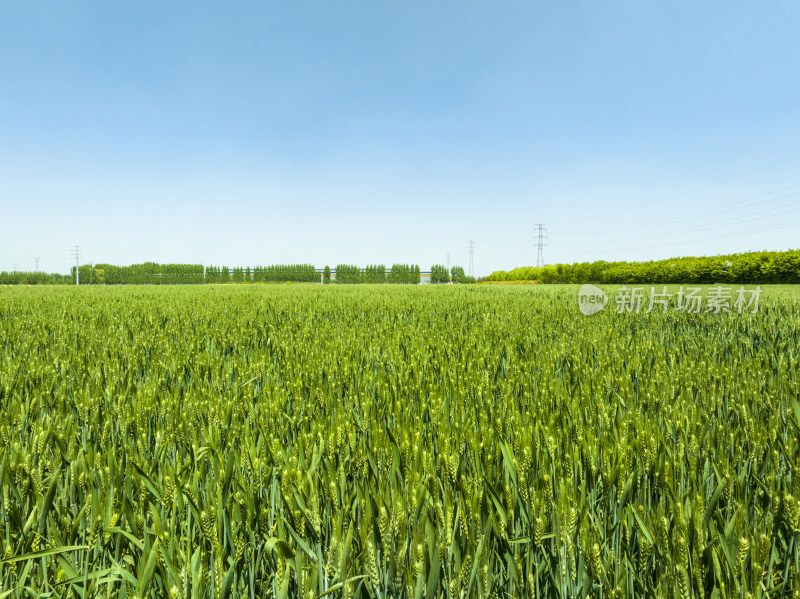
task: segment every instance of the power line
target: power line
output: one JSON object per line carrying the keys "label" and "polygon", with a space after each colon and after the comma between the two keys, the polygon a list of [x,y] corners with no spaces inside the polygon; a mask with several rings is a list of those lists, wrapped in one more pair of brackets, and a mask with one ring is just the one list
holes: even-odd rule
{"label": "power line", "polygon": [[[657,203],[662,203],[669,202],[684,197],[690,196],[706,189],[716,186],[732,182],[794,161],[800,159],[800,153],[795,153],[788,156],[765,163],[763,163],[749,170],[742,171],[726,177],[722,177],[706,183],[702,183],[681,192],[672,193],[657,201]],[[595,219],[595,216],[590,211],[586,216],[579,218],[571,217],[569,221],[558,221],[558,224],[562,224],[565,226],[571,226],[577,223]],[[606,213],[606,217],[616,216],[628,210],[628,208],[622,208]]]}
{"label": "power line", "polygon": [[59,254],[70,253],[68,249],[65,253],[64,247],[53,247],[55,246],[43,247],[37,244],[35,247],[28,245],[17,245],[11,239],[7,238],[0,242],[0,249],[5,250],[9,250],[23,252],[47,254]]}
{"label": "power line", "polygon": [[643,250],[657,248],[667,247],[689,243],[693,243],[704,242],[743,236],[754,233],[777,230],[796,226],[800,225],[800,219],[790,221],[773,225],[768,225],[755,228],[746,229],[734,232],[720,234],[709,237],[702,237],[688,240],[684,240],[667,243],[646,246],[611,249],[605,249],[604,252],[617,252]]}
{"label": "power line", "polygon": [[468,247],[469,255],[469,259],[468,276],[474,277],[474,262],[473,258],[475,247],[475,243],[473,240],[469,240]]}
{"label": "power line", "polygon": [[[760,231],[776,226],[780,229],[784,228],[781,223],[764,223],[766,219],[784,217],[797,212],[797,197],[800,193],[800,182],[742,198],[656,220],[632,224],[624,229],[620,228],[595,232],[559,232],[559,240],[568,239],[568,246],[598,247],[606,251],[623,251],[607,249],[609,244],[642,245],[639,249],[676,245],[684,241],[647,246],[642,243],[665,237],[686,237],[694,233],[708,232],[713,235],[732,236],[725,230],[738,224],[761,222]],[[486,250],[490,255],[507,257],[527,255],[529,246],[520,237],[507,236],[505,240],[509,246]],[[788,198],[793,198],[778,205],[771,205]],[[757,232],[752,229],[746,232]]]}
{"label": "power line", "polygon": [[547,230],[543,224],[536,224],[535,237],[536,241],[537,253],[537,267],[541,268],[544,266],[543,249],[547,245],[543,241],[548,238],[544,234]]}
{"label": "power line", "polygon": [[76,263],[76,286],[80,285],[79,284],[79,266],[80,250],[78,245],[75,245],[74,255]]}
{"label": "power line", "polygon": [[[762,205],[787,198],[797,196],[800,192],[796,188],[800,187],[800,183],[729,202],[725,202],[708,208],[688,212],[670,217],[635,225],[637,231],[645,230],[660,229],[667,227],[678,226],[683,222],[689,221],[693,222],[704,219],[714,219],[714,223],[722,222],[720,215],[724,216],[726,211],[738,211],[756,208],[756,213],[777,209],[786,206],[785,204],[776,208],[764,209]],[[563,233],[562,237],[579,237],[585,240],[577,243],[585,243],[586,238],[594,236],[601,237],[604,243],[609,240],[607,228],[605,231],[596,233]],[[755,206],[747,205],[755,200],[762,200]],[[649,238],[653,235],[649,233],[641,236]],[[739,218],[745,215],[740,215],[727,218]],[[775,196],[766,200],[767,196]],[[618,228],[617,233],[623,233]]]}
{"label": "power line", "polygon": [[52,251],[54,252],[39,250],[18,250],[5,248],[0,245],[0,257],[27,259],[32,259],[37,257],[42,258],[57,259],[71,256],[72,252],[68,250],[58,252]]}
{"label": "power line", "polygon": [[[794,189],[800,187],[800,183],[788,186],[730,202],[725,202],[712,207],[679,215],[661,220],[658,224],[659,226],[668,223],[678,222],[689,219],[693,220],[698,217],[711,216],[719,210],[729,208],[743,204],[772,195]],[[769,202],[797,195],[800,191],[795,191],[781,195],[764,201]]]}
{"label": "power line", "polygon": [[[679,237],[696,232],[726,228],[732,225],[751,223],[788,215],[800,211],[800,206],[795,201],[777,206],[757,210],[753,212],[715,219],[714,222],[699,224],[687,227],[681,227],[677,230],[654,231],[653,233],[606,239],[574,241],[570,245],[595,245],[621,241],[626,242],[637,240],[648,240],[669,237]],[[647,226],[638,227],[637,231]]]}

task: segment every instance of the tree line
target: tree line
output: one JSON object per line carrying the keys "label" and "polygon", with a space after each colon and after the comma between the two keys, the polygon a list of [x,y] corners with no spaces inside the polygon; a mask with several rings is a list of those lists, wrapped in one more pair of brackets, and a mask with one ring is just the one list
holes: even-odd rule
{"label": "tree line", "polygon": [[37,271],[0,271],[0,285],[66,285],[74,283],[74,279],[67,275],[48,273]]}
{"label": "tree line", "polygon": [[[277,265],[249,267],[234,267],[210,265],[208,266],[188,264],[161,264],[149,262],[123,267],[105,264],[85,265],[80,267],[80,284],[189,284],[222,283],[279,282],[319,282],[320,276],[313,265],[307,264]],[[71,267],[71,282],[75,283],[75,267]]]}
{"label": "tree line", "polygon": [[686,257],[644,262],[609,262],[603,261],[549,265],[541,267],[521,267],[508,271],[494,271],[486,280],[495,282],[514,281],[536,281],[542,283],[598,283],[621,284],[654,283],[690,283],[711,284],[715,283],[770,284],[800,283],[800,250],[751,252],[707,257]]}
{"label": "tree line", "polygon": [[[316,282],[346,284],[420,284],[421,272],[419,265],[405,264],[393,264],[389,270],[382,263],[362,267],[340,263],[333,272],[329,266],[325,266],[322,276],[312,264],[296,264],[230,268],[226,265],[174,264],[159,264],[152,261],[128,266],[119,266],[103,263],[79,266],[79,284],[172,284]],[[75,284],[76,269],[73,265],[70,275],[49,274],[38,272],[0,272],[0,284]],[[466,276],[463,267],[455,266],[449,269],[442,265],[432,265],[430,283],[475,283],[475,278]]]}
{"label": "tree line", "polygon": [[421,273],[419,265],[394,264],[388,272],[384,264],[369,265],[363,269],[355,265],[339,264],[335,270],[335,279],[332,280],[330,267],[326,266],[323,272],[323,283],[329,283],[334,282],[340,284],[364,284],[368,283],[377,284],[419,284],[421,280]]}
{"label": "tree line", "polygon": [[[312,264],[294,264],[231,268],[225,265],[175,264],[161,264],[152,262],[125,266],[107,264],[81,265],[78,272],[80,284],[193,284],[216,283],[248,283],[323,282],[328,283],[332,282],[330,266],[326,266],[322,275]],[[382,283],[411,284],[420,283],[420,269],[418,265],[394,264],[388,272],[384,265],[377,264],[364,268],[348,265],[337,265],[334,282],[347,284],[358,283]],[[70,275],[49,274],[38,272],[0,272],[0,284],[76,284],[76,267],[72,266]]]}
{"label": "tree line", "polygon": [[475,278],[466,275],[463,267],[459,266],[453,266],[449,271],[445,265],[438,264],[431,266],[431,272],[430,283],[453,283],[458,284],[475,283]]}

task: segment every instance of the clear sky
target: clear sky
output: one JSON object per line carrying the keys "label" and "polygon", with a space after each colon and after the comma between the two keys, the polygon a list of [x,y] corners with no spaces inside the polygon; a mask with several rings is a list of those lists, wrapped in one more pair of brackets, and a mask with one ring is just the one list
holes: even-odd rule
{"label": "clear sky", "polygon": [[422,0],[337,0],[269,2],[0,1],[0,269],[43,270],[68,273],[71,247],[79,244],[85,261],[127,264],[145,261],[240,265],[307,262],[315,264],[417,262],[425,270],[451,253],[451,264],[468,265],[467,241],[475,240],[475,274],[536,263],[533,224],[543,223],[549,228],[545,262],[657,258],[800,247],[800,3],[792,1],[743,2]]}

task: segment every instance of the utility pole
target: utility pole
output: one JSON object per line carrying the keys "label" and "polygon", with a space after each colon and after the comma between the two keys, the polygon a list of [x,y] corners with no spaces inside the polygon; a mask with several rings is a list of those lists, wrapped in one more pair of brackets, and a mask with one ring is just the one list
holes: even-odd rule
{"label": "utility pole", "polygon": [[468,276],[474,277],[474,263],[473,256],[475,248],[475,243],[473,240],[469,240],[468,246],[469,256]]}
{"label": "utility pole", "polygon": [[80,285],[79,284],[79,263],[80,253],[79,246],[75,246],[74,254],[76,262],[76,286]]}
{"label": "utility pole", "polygon": [[535,235],[537,251],[537,267],[542,268],[544,265],[543,252],[543,248],[547,247],[543,240],[549,238],[543,234],[547,231],[543,224],[536,224]]}

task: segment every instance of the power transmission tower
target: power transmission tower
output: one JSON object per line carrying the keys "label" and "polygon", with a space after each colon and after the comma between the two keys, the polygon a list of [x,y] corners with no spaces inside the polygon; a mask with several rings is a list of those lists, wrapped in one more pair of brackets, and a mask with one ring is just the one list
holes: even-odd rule
{"label": "power transmission tower", "polygon": [[446,261],[448,272],[449,274],[450,269],[450,265],[451,253],[448,251],[446,255]]}
{"label": "power transmission tower", "polygon": [[74,254],[76,262],[76,286],[80,285],[79,284],[79,263],[80,253],[79,246],[75,246]]}
{"label": "power transmission tower", "polygon": [[544,264],[543,253],[543,248],[548,246],[544,242],[548,237],[543,234],[547,231],[543,224],[536,224],[535,235],[537,251],[537,267],[541,268]]}
{"label": "power transmission tower", "polygon": [[37,256],[35,259],[35,272],[38,272],[39,270],[39,259]]}
{"label": "power transmission tower", "polygon": [[473,240],[469,240],[468,246],[469,256],[468,276],[474,277],[474,263],[473,256],[475,248],[475,243]]}

